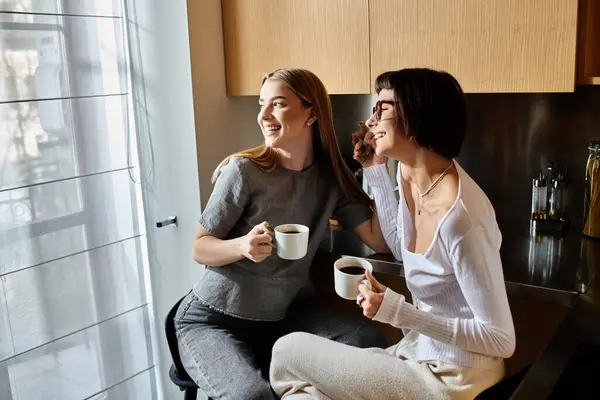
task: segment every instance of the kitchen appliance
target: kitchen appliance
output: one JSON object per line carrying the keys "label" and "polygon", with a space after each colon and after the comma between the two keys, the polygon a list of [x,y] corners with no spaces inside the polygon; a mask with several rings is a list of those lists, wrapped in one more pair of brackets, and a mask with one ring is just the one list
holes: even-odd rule
{"label": "kitchen appliance", "polygon": [[567,214],[568,184],[566,176],[566,170],[552,161],[548,163],[545,176],[542,171],[538,171],[537,175],[532,181],[531,215],[530,220],[530,229],[532,235],[541,234],[562,234],[567,230],[569,223],[569,218]]}

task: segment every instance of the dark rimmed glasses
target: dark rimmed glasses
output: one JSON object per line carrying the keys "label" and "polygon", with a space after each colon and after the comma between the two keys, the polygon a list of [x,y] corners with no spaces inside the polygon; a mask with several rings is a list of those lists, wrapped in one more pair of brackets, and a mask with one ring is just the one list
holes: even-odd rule
{"label": "dark rimmed glasses", "polygon": [[398,101],[378,100],[372,110],[375,117],[377,121],[380,121],[381,119],[383,108],[382,110],[382,105],[385,104],[394,106],[398,104]]}

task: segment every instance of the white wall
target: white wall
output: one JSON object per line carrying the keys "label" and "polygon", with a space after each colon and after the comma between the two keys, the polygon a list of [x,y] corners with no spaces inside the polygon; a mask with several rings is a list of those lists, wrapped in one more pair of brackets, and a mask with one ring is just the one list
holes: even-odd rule
{"label": "white wall", "polygon": [[[133,95],[142,177],[145,181],[142,185],[146,221],[151,294],[153,301],[156,351],[154,355],[157,362],[156,374],[159,387],[159,398],[172,399],[181,399],[183,394],[169,381],[167,373],[171,360],[164,334],[163,319],[175,302],[189,291],[193,284],[201,276],[202,268],[191,259],[191,247],[201,209],[194,119],[189,45],[187,23],[187,5],[185,0],[126,0],[128,12],[128,31],[130,36],[133,76]],[[155,222],[169,215],[178,215],[179,224],[178,228],[156,228]]]}
{"label": "white wall", "polygon": [[[256,119],[258,112],[258,100],[257,96],[227,98],[226,94],[225,69],[222,27],[221,0],[188,0],[188,10],[194,103],[198,154],[198,162],[202,204],[206,203],[212,189],[210,178],[214,169],[223,158],[233,152],[261,144],[262,138]],[[262,76],[256,76],[257,88],[261,84]]]}

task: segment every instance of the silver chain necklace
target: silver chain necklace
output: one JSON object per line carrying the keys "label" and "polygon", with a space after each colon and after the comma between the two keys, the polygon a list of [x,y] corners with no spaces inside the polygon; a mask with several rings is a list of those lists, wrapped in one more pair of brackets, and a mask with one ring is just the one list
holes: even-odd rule
{"label": "silver chain necklace", "polygon": [[418,215],[421,215],[421,212],[424,204],[426,200],[423,200],[425,196],[427,196],[439,183],[450,170],[454,164],[453,165],[453,161],[451,161],[450,165],[445,169],[433,183],[429,186],[425,192],[421,193],[419,190],[418,186],[415,184],[417,192],[419,195],[419,210],[417,211]]}

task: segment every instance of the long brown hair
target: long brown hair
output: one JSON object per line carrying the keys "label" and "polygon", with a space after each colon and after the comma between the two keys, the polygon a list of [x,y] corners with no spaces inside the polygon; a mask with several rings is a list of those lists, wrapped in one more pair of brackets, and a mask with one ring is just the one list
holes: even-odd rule
{"label": "long brown hair", "polygon": [[[269,79],[278,80],[286,84],[293,93],[298,96],[305,107],[311,107],[316,119],[312,126],[314,160],[328,162],[333,169],[340,187],[344,195],[355,199],[367,205],[371,205],[371,200],[364,192],[342,159],[334,128],[331,103],[326,88],[319,78],[313,73],[304,69],[288,68],[290,69],[278,69],[266,75],[262,83]],[[277,151],[265,145],[255,147],[238,152],[227,157],[219,164],[213,174],[212,181],[216,180],[220,169],[229,162],[232,157],[243,157],[252,160],[258,167],[267,172],[273,171],[281,165],[280,157]]]}

